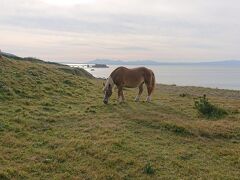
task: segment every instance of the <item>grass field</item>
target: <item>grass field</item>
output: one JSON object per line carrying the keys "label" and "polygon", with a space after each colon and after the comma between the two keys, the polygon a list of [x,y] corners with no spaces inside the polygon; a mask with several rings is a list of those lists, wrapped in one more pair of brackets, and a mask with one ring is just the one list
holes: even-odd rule
{"label": "grass field", "polygon": [[[126,102],[119,104],[116,100],[116,91],[107,106],[102,103],[102,81],[89,78],[88,74],[76,73],[71,69],[67,70],[56,64],[46,64],[5,58],[0,60],[0,179],[94,179],[239,179],[240,172],[240,92],[236,91],[191,87],[184,87],[161,85],[157,85],[151,103],[133,101],[138,89],[125,90]],[[210,102],[229,111],[228,115],[220,119],[207,119],[201,116],[194,107],[194,101],[205,93]]]}

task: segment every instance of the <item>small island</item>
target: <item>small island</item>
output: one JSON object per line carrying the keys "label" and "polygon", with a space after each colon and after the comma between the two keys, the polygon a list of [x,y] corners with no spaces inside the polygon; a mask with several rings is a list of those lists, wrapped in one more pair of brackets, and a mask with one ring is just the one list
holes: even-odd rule
{"label": "small island", "polygon": [[108,68],[110,67],[105,64],[95,64],[91,66],[93,67],[91,68]]}

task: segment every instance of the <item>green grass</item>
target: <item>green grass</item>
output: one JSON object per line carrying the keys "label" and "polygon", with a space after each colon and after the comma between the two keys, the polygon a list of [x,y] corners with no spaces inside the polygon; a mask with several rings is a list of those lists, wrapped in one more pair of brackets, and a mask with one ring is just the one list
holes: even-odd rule
{"label": "green grass", "polygon": [[[102,103],[102,81],[86,78],[84,74],[78,74],[64,70],[56,64],[47,64],[32,62],[4,59],[0,59],[0,179],[65,179],[189,179],[237,179],[240,175],[240,156],[240,98],[239,91],[233,91],[191,87],[183,87],[160,85],[156,87],[151,103],[133,101],[137,91],[133,89],[125,92],[127,102],[119,104],[116,100],[116,91],[107,106]],[[194,100],[206,93],[210,101],[234,113],[214,121],[199,116],[197,111],[194,107]],[[179,96],[179,94],[187,94],[187,96]]]}

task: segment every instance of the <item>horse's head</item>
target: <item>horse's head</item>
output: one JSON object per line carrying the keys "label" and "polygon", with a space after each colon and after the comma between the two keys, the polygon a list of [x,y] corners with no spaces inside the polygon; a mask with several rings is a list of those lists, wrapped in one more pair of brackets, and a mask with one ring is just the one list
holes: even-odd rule
{"label": "horse's head", "polygon": [[108,104],[108,101],[112,94],[112,89],[114,84],[110,81],[112,81],[112,79],[109,80],[109,78],[106,83],[107,84],[103,84],[104,88],[103,90],[104,96],[103,100],[104,104]]}

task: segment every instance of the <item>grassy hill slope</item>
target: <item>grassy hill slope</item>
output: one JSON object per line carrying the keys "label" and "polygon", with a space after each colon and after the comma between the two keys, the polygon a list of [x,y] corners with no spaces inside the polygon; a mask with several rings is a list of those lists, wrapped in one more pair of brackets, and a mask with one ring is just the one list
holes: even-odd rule
{"label": "grassy hill slope", "polygon": [[[100,80],[90,79],[88,75],[67,67],[62,68],[58,65],[16,60],[4,58],[0,61],[0,179],[10,179],[14,178],[24,179],[28,178],[59,179],[68,178],[83,179],[165,179],[194,179],[198,178],[209,179],[237,179],[240,175],[240,92],[236,91],[209,89],[205,88],[158,85],[154,93],[153,103],[133,102],[137,90],[125,90],[127,103],[117,104],[115,92],[109,105],[103,105],[102,100],[102,84]],[[230,112],[227,117],[217,120],[205,119],[199,116],[194,106],[194,99],[206,93],[212,103],[225,108]],[[183,97],[178,96],[183,93],[187,95]]]}

